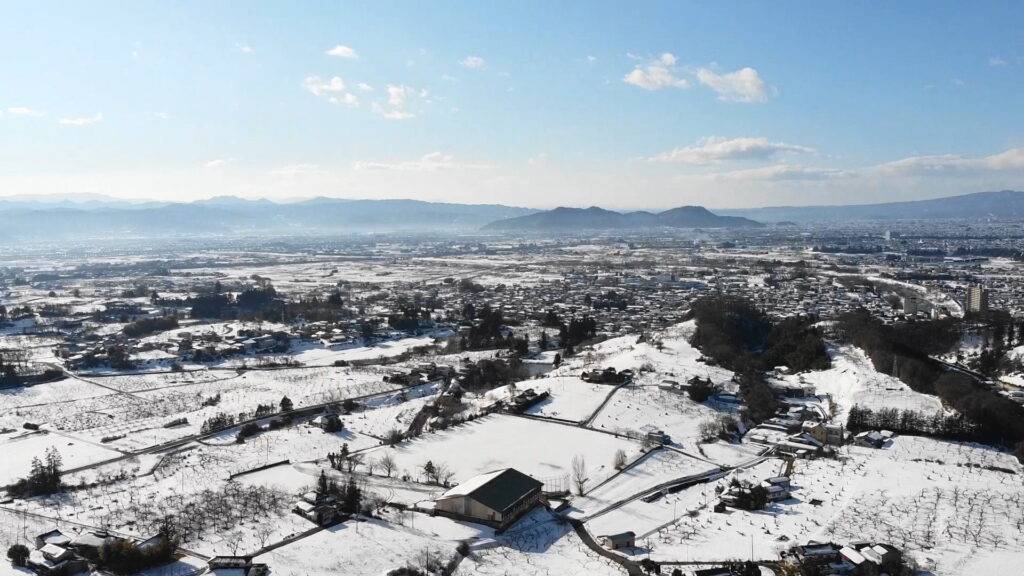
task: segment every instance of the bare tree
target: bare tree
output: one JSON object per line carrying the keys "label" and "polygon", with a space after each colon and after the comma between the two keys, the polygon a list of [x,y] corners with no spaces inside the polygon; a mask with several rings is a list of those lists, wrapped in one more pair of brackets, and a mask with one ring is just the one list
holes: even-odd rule
{"label": "bare tree", "polygon": [[613,461],[613,465],[615,469],[620,470],[624,468],[628,459],[624,450],[620,448],[615,452]]}
{"label": "bare tree", "polygon": [[715,418],[707,418],[699,424],[698,432],[701,440],[705,442],[709,442],[715,440],[718,436],[721,430],[721,425]]}
{"label": "bare tree", "polygon": [[360,453],[350,454],[346,462],[348,472],[350,473],[354,472],[355,468],[359,466],[363,461],[363,455]]}
{"label": "bare tree", "polygon": [[258,523],[256,530],[256,535],[260,543],[261,548],[265,548],[270,537],[274,532],[274,526],[269,522],[263,521]]}
{"label": "bare tree", "polygon": [[435,467],[434,478],[436,484],[447,486],[454,474],[451,470],[448,465],[440,461]]}
{"label": "bare tree", "polygon": [[378,460],[378,464],[384,472],[389,479],[395,470],[397,465],[392,455],[388,452]]}
{"label": "bare tree", "polygon": [[572,458],[571,467],[572,480],[577,490],[578,496],[583,496],[585,491],[586,485],[589,480],[586,467],[585,459],[581,455],[577,455]]}

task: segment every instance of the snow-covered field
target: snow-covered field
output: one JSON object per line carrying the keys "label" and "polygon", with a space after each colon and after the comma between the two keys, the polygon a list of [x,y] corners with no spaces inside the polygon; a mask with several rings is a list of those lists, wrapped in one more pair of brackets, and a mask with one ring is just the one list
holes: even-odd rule
{"label": "snow-covered field", "polygon": [[[886,450],[850,447],[841,461],[827,460],[798,461],[793,478],[793,498],[753,513],[731,509],[719,515],[702,508],[695,513],[679,514],[679,521],[649,536],[654,543],[654,559],[722,560],[748,556],[752,546],[754,558],[773,558],[794,543],[813,539],[846,542],[861,540],[887,542],[903,549],[935,574],[955,576],[981,574],[972,570],[980,565],[1010,567],[1023,558],[1019,543],[1024,536],[1024,491],[1021,486],[1022,468],[1011,456],[985,447],[913,437],[900,437]],[[779,461],[770,459],[753,479],[763,479],[778,472]],[[709,484],[685,490],[691,501],[699,501]]]}
{"label": "snow-covered field", "polygon": [[642,434],[654,429],[660,429],[671,436],[673,444],[694,452],[700,436],[698,429],[703,420],[716,418],[723,414],[730,414],[734,409],[731,405],[723,405],[716,409],[708,403],[701,404],[693,401],[686,395],[660,389],[655,386],[625,387],[615,395],[593,423],[595,428],[621,433]]}
{"label": "snow-covered field", "polygon": [[854,404],[874,410],[889,408],[918,411],[927,414],[943,411],[941,403],[936,397],[916,392],[912,390],[898,379],[876,371],[871,362],[859,348],[844,346],[832,350],[833,367],[828,370],[786,376],[785,379],[795,382],[802,381],[814,386],[819,394],[829,394],[837,405],[836,419],[844,422],[850,409]]}
{"label": "snow-covered field", "polygon": [[119,452],[103,446],[53,433],[42,431],[30,433],[17,433],[17,435],[0,435],[0,454],[3,462],[0,466],[0,486],[5,486],[21,478],[27,477],[30,471],[33,458],[38,456],[41,460],[47,449],[55,448],[61,456],[65,469],[103,461],[120,456]]}
{"label": "snow-covered field", "polygon": [[457,571],[456,575],[507,576],[563,575],[620,575],[625,572],[622,567],[588,549],[567,523],[560,522],[545,511],[536,511],[520,520],[512,529],[496,538],[495,542],[474,548],[470,556],[463,560]]}
{"label": "snow-covered field", "polygon": [[372,519],[364,522],[352,521],[332,527],[254,558],[254,562],[267,563],[270,567],[270,574],[274,576],[333,576],[341,574],[356,576],[380,576],[394,569],[407,566],[420,567],[426,555],[435,556],[445,563],[456,555],[454,543],[426,536],[412,529]]}
{"label": "snow-covered field", "polygon": [[[601,404],[612,391],[614,386],[602,384],[593,384],[583,381],[577,376],[561,376],[528,380],[515,385],[515,390],[519,392],[531,388],[538,393],[546,391],[550,393],[549,397],[528,409],[527,414],[578,422],[586,420]],[[496,400],[503,398],[508,394],[508,387],[501,387],[488,393],[487,396]]]}
{"label": "snow-covered field", "polygon": [[[639,452],[640,444],[631,440],[576,427],[505,415],[495,414],[438,432],[424,435],[410,442],[389,449],[403,474],[419,480],[422,476],[422,466],[428,461],[446,464],[454,474],[452,481],[458,483],[479,474],[507,467],[513,467],[542,481],[554,484],[561,482],[567,484],[571,461],[576,455],[584,458],[591,479],[595,482],[612,474],[615,451],[622,449],[631,457]],[[373,450],[368,456],[377,457]]]}

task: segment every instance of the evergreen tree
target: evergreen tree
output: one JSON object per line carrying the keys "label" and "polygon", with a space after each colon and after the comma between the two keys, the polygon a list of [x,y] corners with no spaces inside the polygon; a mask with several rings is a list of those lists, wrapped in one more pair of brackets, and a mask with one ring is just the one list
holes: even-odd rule
{"label": "evergreen tree", "polygon": [[328,493],[330,488],[330,483],[328,479],[324,470],[321,470],[321,473],[318,479],[317,487],[316,491],[318,495],[324,495]]}
{"label": "evergreen tree", "polygon": [[362,501],[362,493],[356,484],[354,478],[350,476],[346,485],[342,502],[342,510],[349,513],[356,513],[360,510],[360,506]]}

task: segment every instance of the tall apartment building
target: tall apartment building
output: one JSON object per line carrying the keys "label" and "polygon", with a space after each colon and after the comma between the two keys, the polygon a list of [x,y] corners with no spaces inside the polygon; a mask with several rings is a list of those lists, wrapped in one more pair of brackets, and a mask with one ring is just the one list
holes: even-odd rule
{"label": "tall apartment building", "polygon": [[986,288],[980,285],[978,286],[972,286],[968,287],[967,298],[967,312],[981,312],[988,309],[988,292]]}

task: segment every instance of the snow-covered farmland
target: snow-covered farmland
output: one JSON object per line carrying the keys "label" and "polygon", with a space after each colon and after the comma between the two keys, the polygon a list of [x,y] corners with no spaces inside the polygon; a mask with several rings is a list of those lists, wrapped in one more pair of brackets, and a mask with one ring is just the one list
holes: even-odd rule
{"label": "snow-covered farmland", "polygon": [[621,449],[631,457],[639,452],[640,444],[628,439],[571,426],[506,415],[492,415],[435,433],[424,435],[410,442],[390,448],[400,470],[412,478],[421,478],[421,468],[427,461],[446,464],[454,474],[452,480],[455,484],[482,473],[511,466],[551,485],[560,484],[567,489],[570,465],[574,456],[584,457],[591,480],[595,482],[612,475],[615,452]]}
{"label": "snow-covered farmland", "polygon": [[457,571],[457,575],[502,576],[568,575],[572,574],[602,576],[623,574],[623,567],[598,555],[587,547],[566,522],[560,522],[547,512],[538,510],[525,517],[507,532],[497,537],[493,543],[486,543],[474,548],[470,556],[463,560]]}
{"label": "snow-covered farmland", "polygon": [[655,429],[662,430],[670,435],[674,444],[695,452],[700,437],[698,428],[703,420],[716,418],[722,414],[732,413],[734,405],[715,406],[711,403],[696,403],[685,394],[663,390],[655,386],[626,387],[615,394],[593,423],[593,427],[618,433],[639,435]]}
{"label": "snow-covered farmland", "polygon": [[832,350],[833,367],[827,370],[787,376],[787,380],[796,381],[800,380],[814,386],[819,394],[829,394],[838,406],[837,419],[844,422],[851,407],[856,404],[874,410],[889,408],[917,411],[928,414],[942,411],[941,403],[938,398],[914,391],[898,379],[878,372],[861,349],[849,346],[844,346]]}
{"label": "snow-covered farmland", "polygon": [[340,574],[355,576],[379,576],[395,569],[406,566],[423,567],[427,556],[435,557],[445,564],[456,555],[455,544],[427,536],[410,529],[372,519],[364,522],[353,521],[331,527],[254,558],[254,561],[269,564],[271,576],[334,576]]}
{"label": "snow-covered farmland", "polygon": [[[520,392],[531,387],[538,393],[546,391],[550,393],[549,397],[528,409],[526,413],[533,415],[580,422],[590,417],[615,387],[609,385],[588,383],[575,376],[561,376],[524,381],[515,385],[515,389]],[[487,397],[497,400],[506,397],[509,392],[508,387],[501,387],[488,393]]]}
{"label": "snow-covered farmland", "polygon": [[[1012,457],[987,447],[914,437],[898,437],[887,450],[850,447],[839,460],[798,461],[792,480],[794,498],[774,504],[764,511],[746,512],[732,509],[720,515],[703,508],[692,514],[680,514],[677,522],[650,535],[655,547],[653,558],[721,561],[737,557],[737,549],[760,558],[772,558],[795,542],[814,540],[847,542],[861,540],[887,542],[901,548],[937,575],[970,576],[975,565],[1011,566],[1020,555],[1019,543],[1024,536],[1024,491],[1021,486],[1022,468]],[[770,460],[757,480],[777,472],[778,461]],[[701,486],[681,492],[700,494]]]}
{"label": "snow-covered farmland", "polygon": [[9,484],[20,478],[27,477],[31,469],[31,464],[34,457],[42,457],[49,448],[55,448],[61,456],[65,467],[70,468],[99,462],[120,456],[120,453],[109,448],[63,435],[41,431],[42,432],[22,433],[12,437],[0,434],[0,452],[3,462],[0,468],[0,486]]}

